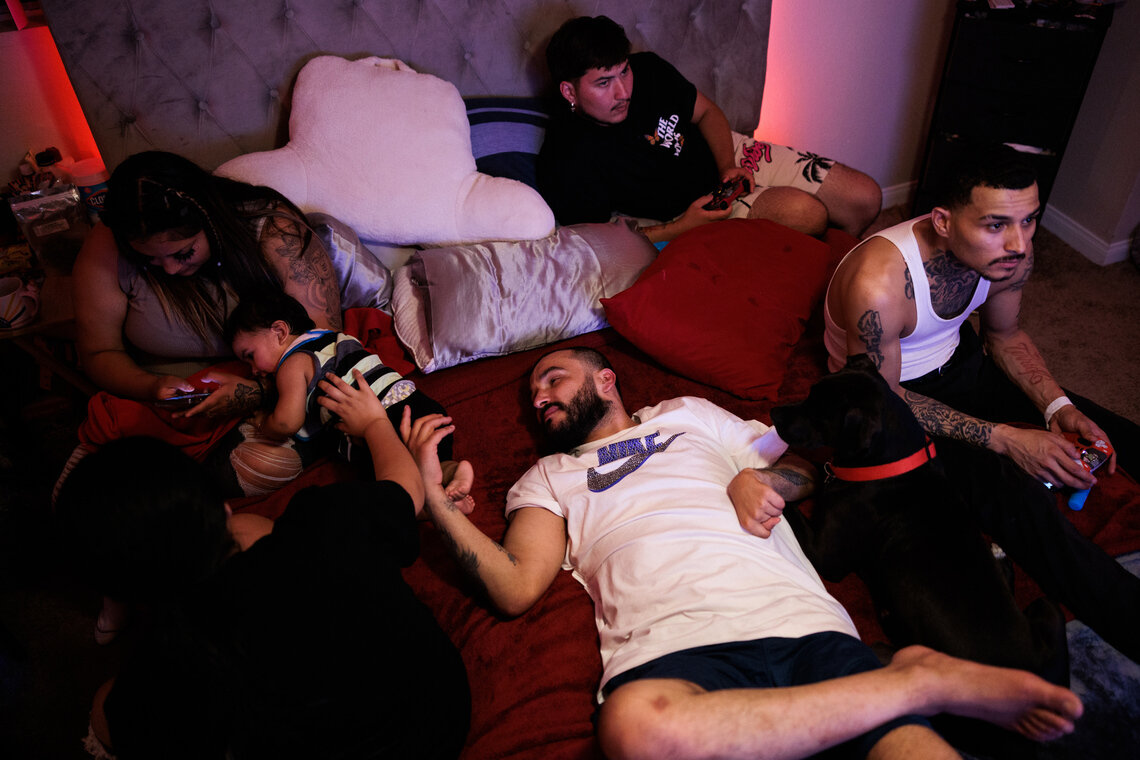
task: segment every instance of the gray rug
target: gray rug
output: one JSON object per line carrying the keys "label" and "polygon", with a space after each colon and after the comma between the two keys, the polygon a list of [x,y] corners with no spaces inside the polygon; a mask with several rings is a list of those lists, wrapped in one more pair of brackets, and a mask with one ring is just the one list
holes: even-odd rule
{"label": "gray rug", "polygon": [[[1140,756],[1140,667],[1106,643],[1082,622],[1072,621],[1067,626],[1070,651],[1072,688],[1083,700],[1085,711],[1074,734],[1057,741],[1041,746],[1037,756],[1041,760],[1115,760]],[[1132,574],[1140,576],[1140,552],[1133,552],[1118,559]]]}

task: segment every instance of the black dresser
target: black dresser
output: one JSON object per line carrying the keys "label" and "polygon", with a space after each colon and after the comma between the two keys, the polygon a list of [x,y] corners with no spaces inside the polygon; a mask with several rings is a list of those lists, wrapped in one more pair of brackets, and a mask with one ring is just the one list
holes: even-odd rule
{"label": "black dresser", "polygon": [[1030,156],[1037,169],[1042,205],[1047,200],[1075,121],[1102,42],[1112,17],[1112,5],[1093,5],[1064,0],[1015,1],[1014,8],[995,9],[985,0],[958,0],[949,49],[936,102],[914,206],[915,215],[928,212],[934,204],[931,195],[946,170],[970,141],[1011,143]]}

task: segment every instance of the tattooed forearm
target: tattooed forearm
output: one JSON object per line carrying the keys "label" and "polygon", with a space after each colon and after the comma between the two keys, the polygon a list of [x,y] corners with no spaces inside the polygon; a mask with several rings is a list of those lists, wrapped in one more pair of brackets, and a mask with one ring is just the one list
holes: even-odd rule
{"label": "tattooed forearm", "polygon": [[763,476],[764,481],[786,500],[799,500],[809,495],[814,488],[815,480],[803,472],[787,467],[775,466],[767,468],[759,468],[755,471]]}
{"label": "tattooed forearm", "polygon": [[902,395],[923,428],[926,432],[964,441],[985,447],[991,440],[994,424],[971,417],[955,410],[933,399],[904,389]]}
{"label": "tattooed forearm", "polygon": [[867,310],[859,319],[857,324],[858,336],[860,340],[865,346],[867,355],[874,363],[877,368],[881,369],[884,359],[881,347],[883,334],[883,330],[879,312],[875,310]]}
{"label": "tattooed forearm", "polygon": [[237,384],[232,397],[207,411],[206,415],[211,418],[220,418],[243,417],[260,408],[266,408],[265,403],[270,395],[264,391],[260,384],[242,382]]}
{"label": "tattooed forearm", "polygon": [[[473,580],[484,595],[490,598],[489,591],[480,573],[482,564],[477,550],[469,546],[463,545],[456,539],[443,520],[435,519],[441,513],[451,513],[459,511],[457,506],[443,495],[433,496],[429,495],[429,511],[433,518],[433,522],[445,544],[455,557],[462,571]],[[500,544],[492,541],[491,543],[500,553],[504,554],[511,564],[517,566],[518,559]]]}
{"label": "tattooed forearm", "polygon": [[442,527],[437,526],[440,535],[446,545],[456,558],[460,567],[467,576],[476,583],[480,591],[487,597],[488,591],[485,584],[479,574],[479,560],[477,555],[474,551],[460,547],[449,531]]}

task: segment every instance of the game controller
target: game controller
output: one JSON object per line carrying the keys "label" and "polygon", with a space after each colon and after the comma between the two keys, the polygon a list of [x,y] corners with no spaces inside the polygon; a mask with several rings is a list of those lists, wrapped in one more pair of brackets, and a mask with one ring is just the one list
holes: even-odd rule
{"label": "game controller", "polygon": [[1062,435],[1073,443],[1078,449],[1080,453],[1080,463],[1085,470],[1091,473],[1108,461],[1114,452],[1112,447],[1104,440],[1091,441],[1082,437],[1076,433],[1063,433]]}
{"label": "game controller", "polygon": [[738,177],[732,180],[722,183],[713,191],[711,200],[702,207],[706,210],[723,210],[728,208],[730,204],[738,198],[750,192],[751,186],[747,179]]}
{"label": "game controller", "polygon": [[[1093,472],[1109,460],[1114,452],[1110,444],[1103,440],[1090,441],[1076,433],[1066,432],[1061,434],[1076,446],[1079,452],[1079,457],[1078,461],[1087,472]],[[1082,509],[1091,489],[1081,489],[1073,492],[1068,499],[1068,506],[1076,512]],[[1053,483],[1045,483],[1047,488],[1054,488]]]}

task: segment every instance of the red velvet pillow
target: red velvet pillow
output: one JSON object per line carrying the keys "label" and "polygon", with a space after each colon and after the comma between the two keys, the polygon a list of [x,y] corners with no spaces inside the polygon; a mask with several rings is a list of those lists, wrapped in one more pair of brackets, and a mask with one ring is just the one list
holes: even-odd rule
{"label": "red velvet pillow", "polygon": [[814,308],[820,304],[836,260],[828,244],[770,221],[733,219],[703,225],[671,241],[631,287],[610,299],[602,299],[609,323],[626,339],[673,371],[748,399],[775,400],[790,354]]}

